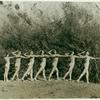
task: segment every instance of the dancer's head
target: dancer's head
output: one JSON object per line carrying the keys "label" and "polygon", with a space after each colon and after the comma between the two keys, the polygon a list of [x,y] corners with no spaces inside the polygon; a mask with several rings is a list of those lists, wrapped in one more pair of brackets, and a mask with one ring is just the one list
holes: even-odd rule
{"label": "dancer's head", "polygon": [[33,51],[30,51],[30,55],[33,55]]}
{"label": "dancer's head", "polygon": [[58,52],[54,49],[53,48],[53,53],[56,54]]}
{"label": "dancer's head", "polygon": [[52,54],[56,54],[58,52],[54,49],[53,49],[48,52],[48,53]]}
{"label": "dancer's head", "polygon": [[9,55],[10,54],[7,54],[7,58]]}
{"label": "dancer's head", "polygon": [[87,50],[86,55],[89,55],[89,52]]}
{"label": "dancer's head", "polygon": [[41,54],[44,54],[44,52],[45,51],[41,50]]}
{"label": "dancer's head", "polygon": [[71,55],[74,55],[74,51],[72,51]]}
{"label": "dancer's head", "polygon": [[65,55],[69,55],[69,53],[65,53]]}
{"label": "dancer's head", "polygon": [[21,51],[18,51],[18,55],[21,55]]}

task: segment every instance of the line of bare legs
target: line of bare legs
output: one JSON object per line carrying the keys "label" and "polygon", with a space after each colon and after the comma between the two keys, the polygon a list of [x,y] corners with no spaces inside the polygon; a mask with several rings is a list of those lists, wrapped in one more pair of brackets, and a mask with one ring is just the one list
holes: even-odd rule
{"label": "line of bare legs", "polygon": [[[70,58],[69,69],[65,74],[63,78],[64,81],[69,74],[69,80],[72,80],[72,75],[73,69],[75,65],[75,59],[85,59],[84,68],[83,72],[81,74],[77,80],[78,83],[85,74],[86,76],[86,80],[88,84],[89,82],[89,70],[90,60],[93,60],[100,59],[99,57],[95,57],[97,58],[90,56],[89,57],[89,52],[85,52],[85,51],[80,53],[76,55],[75,55],[73,51],[71,54],[66,53],[63,55],[57,54],[56,50],[54,49],[51,50],[47,53],[49,54],[44,54],[46,53],[42,50],[41,50],[39,55],[35,55],[32,50],[30,53],[30,54],[25,53],[22,57],[21,52],[22,51],[18,51],[12,52],[10,53],[14,56],[9,56],[9,54],[5,55],[7,56],[5,57],[4,58],[6,62],[5,65],[4,80],[4,81],[8,81],[8,75],[10,67],[10,59],[15,58],[16,58],[15,65],[15,72],[12,78],[10,79],[12,80],[16,79],[14,78],[19,79],[19,72],[21,64],[21,60],[22,58],[27,59],[29,59],[28,67],[26,71],[22,77],[21,80],[23,81],[27,75],[30,75],[31,81],[36,80],[37,80],[38,75],[42,72],[43,72],[43,77],[46,82],[47,79],[45,73],[46,62],[47,58],[52,58],[52,69],[48,78],[49,82],[50,81],[52,76],[54,72],[56,72],[57,80],[59,80],[59,71],[57,66],[58,64],[59,58],[63,58],[63,57],[67,58],[68,57]],[[41,60],[40,67],[38,71],[34,77],[33,79],[33,68],[35,60],[35,58],[38,58],[36,57],[41,58]]]}

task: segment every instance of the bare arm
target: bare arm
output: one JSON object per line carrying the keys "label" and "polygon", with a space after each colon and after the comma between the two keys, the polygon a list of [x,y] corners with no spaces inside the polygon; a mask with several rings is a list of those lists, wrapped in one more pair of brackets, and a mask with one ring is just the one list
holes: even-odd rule
{"label": "bare arm", "polygon": [[13,55],[16,56],[16,54],[12,52]]}
{"label": "bare arm", "polygon": [[30,58],[30,55],[26,55],[26,52],[23,57],[22,55],[22,58]]}
{"label": "bare arm", "polygon": [[95,58],[90,56],[90,59],[95,59]]}
{"label": "bare arm", "polygon": [[65,53],[65,56],[69,57],[70,55],[67,53]]}
{"label": "bare arm", "polygon": [[51,57],[48,55],[34,55],[34,57],[41,57],[39,58],[47,57]]}
{"label": "bare arm", "polygon": [[78,56],[74,55],[75,58],[80,58],[80,56]]}
{"label": "bare arm", "polygon": [[84,58],[86,57],[81,55],[79,56],[74,55],[76,59],[77,58]]}
{"label": "bare arm", "polygon": [[70,57],[70,55],[65,55],[55,54],[53,55],[48,56],[50,55],[47,56],[52,57],[62,57],[60,58],[66,57]]}
{"label": "bare arm", "polygon": [[16,56],[16,52],[19,52],[17,51],[11,53],[15,56]]}
{"label": "bare arm", "polygon": [[18,50],[16,51],[11,53],[15,53],[14,54],[18,52]]}
{"label": "bare arm", "polygon": [[51,56],[53,57],[68,57],[68,55],[64,55],[57,54],[53,55]]}
{"label": "bare arm", "polygon": [[100,59],[100,57],[95,57],[97,58],[93,58],[96,59]]}
{"label": "bare arm", "polygon": [[86,58],[86,56],[80,55],[79,54],[78,58]]}
{"label": "bare arm", "polygon": [[54,55],[50,54],[52,55],[48,55],[44,54],[46,55],[34,55],[34,57],[44,58],[45,56],[45,58],[52,57],[67,57],[69,56],[63,55],[58,54]]}
{"label": "bare arm", "polygon": [[14,56],[12,57],[8,57],[10,58],[14,58]]}
{"label": "bare arm", "polygon": [[28,56],[25,52],[24,56]]}
{"label": "bare arm", "polygon": [[51,50],[47,53],[50,55],[52,55],[51,51],[52,53],[53,50],[57,51],[54,49]]}
{"label": "bare arm", "polygon": [[22,56],[19,57],[23,58],[27,58],[28,57]]}
{"label": "bare arm", "polygon": [[28,55],[25,53],[23,57],[26,58],[34,57],[34,55]]}
{"label": "bare arm", "polygon": [[51,53],[51,49],[48,53],[49,55],[53,55]]}
{"label": "bare arm", "polygon": [[90,59],[100,59],[100,57],[91,57],[90,55]]}
{"label": "bare arm", "polygon": [[80,55],[86,52],[84,51],[77,54]]}
{"label": "bare arm", "polygon": [[27,52],[25,53],[23,54],[26,55],[29,53]]}

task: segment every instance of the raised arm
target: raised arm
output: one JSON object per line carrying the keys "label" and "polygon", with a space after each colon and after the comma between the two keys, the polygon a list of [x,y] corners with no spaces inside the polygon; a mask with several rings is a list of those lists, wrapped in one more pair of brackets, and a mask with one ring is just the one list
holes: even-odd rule
{"label": "raised arm", "polygon": [[24,53],[24,56],[29,57],[27,56],[31,56],[26,54],[28,53]]}
{"label": "raised arm", "polygon": [[86,56],[80,55],[79,54],[78,58],[86,58]]}
{"label": "raised arm", "polygon": [[11,53],[15,56],[17,55],[13,52]]}
{"label": "raised arm", "polygon": [[50,55],[52,55],[51,51],[53,50],[51,50],[47,53]]}
{"label": "raised arm", "polygon": [[29,53],[27,52],[25,53],[23,54],[26,55]]}
{"label": "raised arm", "polygon": [[11,53],[16,53],[20,51],[17,50],[15,51]]}
{"label": "raised arm", "polygon": [[14,51],[16,52],[10,52],[15,56],[17,55],[15,54],[19,51]]}
{"label": "raised arm", "polygon": [[80,55],[86,52],[84,51],[77,54]]}

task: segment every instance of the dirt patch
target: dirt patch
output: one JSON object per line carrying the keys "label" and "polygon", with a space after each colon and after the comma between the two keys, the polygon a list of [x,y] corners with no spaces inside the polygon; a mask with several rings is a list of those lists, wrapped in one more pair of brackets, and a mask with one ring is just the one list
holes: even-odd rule
{"label": "dirt patch", "polygon": [[99,98],[100,96],[100,84],[92,84],[94,83],[87,84],[83,82],[78,83],[74,81],[65,81],[61,80],[57,81],[56,80],[46,81],[34,81],[32,82],[27,80],[23,82],[21,81],[10,81],[6,83],[2,81],[0,81],[0,98],[13,98],[11,99],[18,98]]}

